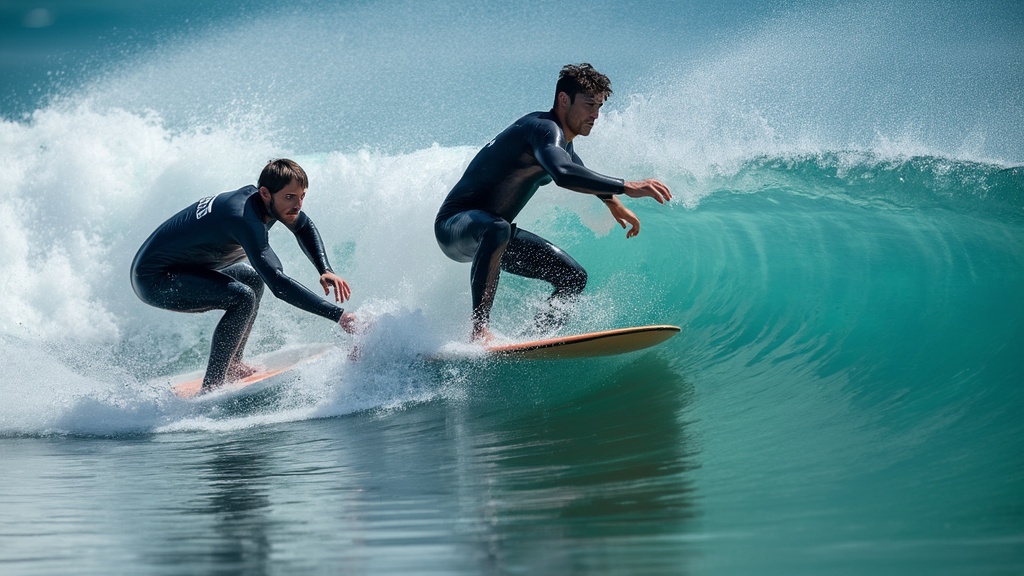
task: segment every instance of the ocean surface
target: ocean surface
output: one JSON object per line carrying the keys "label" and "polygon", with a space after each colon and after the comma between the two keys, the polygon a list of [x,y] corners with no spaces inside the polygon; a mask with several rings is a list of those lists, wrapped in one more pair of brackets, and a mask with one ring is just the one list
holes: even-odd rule
{"label": "ocean surface", "polygon": [[[557,2],[542,1],[162,2],[0,2],[0,341],[0,574],[851,574],[1020,575],[1024,564],[1024,3],[991,1]],[[541,190],[517,222],[562,246],[589,270],[590,284],[562,333],[653,323],[679,324],[681,335],[646,352],[574,362],[487,361],[469,343],[469,267],[446,260],[432,238],[432,216],[477,149],[523,113],[549,108],[559,67],[586,60],[611,77],[614,91],[592,135],[575,143],[589,167],[629,179],[659,177],[677,196],[669,205],[627,199],[644,224],[629,241],[595,199],[551,186]],[[353,288],[350,310],[373,324],[358,338],[266,295],[249,345],[252,354],[307,342],[333,342],[337,348],[286,383],[252,396],[216,402],[178,401],[159,379],[203,366],[217,314],[174,314],[146,306],[132,294],[127,271],[138,245],[169,215],[199,198],[252,183],[268,158],[298,159],[312,177],[305,208],[324,236],[334,266]],[[547,286],[505,274],[492,322],[501,338],[517,339],[547,294]],[[274,229],[270,238],[290,274],[317,290],[315,274],[289,233]]]}

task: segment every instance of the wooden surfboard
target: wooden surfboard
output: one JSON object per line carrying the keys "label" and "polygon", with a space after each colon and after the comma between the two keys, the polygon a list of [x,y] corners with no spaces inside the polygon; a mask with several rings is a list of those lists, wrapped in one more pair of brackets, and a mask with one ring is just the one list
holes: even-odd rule
{"label": "wooden surfboard", "polygon": [[680,327],[669,325],[650,325],[644,326],[625,328],[527,342],[485,347],[490,354],[518,359],[566,359],[613,355],[636,351],[659,344],[669,339],[680,331]]}
{"label": "wooden surfboard", "polygon": [[[245,360],[250,364],[259,368],[258,372],[246,378],[228,383],[206,394],[219,396],[247,389],[257,384],[264,384],[251,389],[261,389],[291,375],[293,369],[324,355],[336,346],[330,344],[314,344],[291,347],[261,355]],[[190,399],[207,396],[200,393],[205,370],[200,370],[171,377],[167,380],[174,394],[183,399]]]}

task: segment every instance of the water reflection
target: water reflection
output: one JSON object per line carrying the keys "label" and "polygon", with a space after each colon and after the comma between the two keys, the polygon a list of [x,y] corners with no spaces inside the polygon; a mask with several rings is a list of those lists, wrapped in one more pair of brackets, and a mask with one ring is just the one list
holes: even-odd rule
{"label": "water reflection", "polygon": [[670,566],[678,573],[687,562],[687,549],[679,543],[692,529],[687,525],[696,515],[693,481],[685,474],[696,466],[694,445],[687,436],[683,413],[693,396],[693,389],[669,363],[649,354],[585,386],[592,392],[550,406],[542,403],[516,413],[508,419],[475,419],[469,428],[472,466],[459,478],[479,492],[477,513],[485,530],[479,542],[492,569],[500,571],[510,566],[544,568],[558,567],[568,573],[593,570],[634,573],[646,567],[656,571]]}
{"label": "water reflection", "polygon": [[191,566],[262,573],[317,557],[343,572],[406,574],[429,570],[451,574],[500,574],[517,572],[630,574],[685,573],[694,553],[687,543],[697,531],[694,483],[689,473],[696,465],[696,451],[684,418],[694,390],[670,362],[649,354],[629,363],[585,364],[586,370],[569,366],[533,366],[496,371],[495,381],[477,380],[465,401],[439,400],[393,410],[284,425],[211,437],[185,448],[186,482],[195,488],[183,512],[195,525],[195,533],[172,548],[191,552]]}
{"label": "water reflection", "polygon": [[202,450],[205,459],[197,462],[196,489],[198,501],[191,508],[191,512],[201,524],[210,524],[202,533],[209,539],[204,556],[211,562],[220,567],[235,566],[247,573],[256,574],[264,573],[271,550],[271,539],[267,534],[271,526],[270,515],[271,500],[268,494],[268,485],[273,467],[264,451],[259,448],[263,443],[244,436],[204,446]]}

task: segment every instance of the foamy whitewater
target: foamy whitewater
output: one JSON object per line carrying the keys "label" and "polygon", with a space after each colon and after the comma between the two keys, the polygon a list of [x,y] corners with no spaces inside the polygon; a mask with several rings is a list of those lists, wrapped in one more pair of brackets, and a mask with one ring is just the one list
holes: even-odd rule
{"label": "foamy whitewater", "polygon": [[[351,569],[377,573],[510,571],[634,573],[1017,573],[1024,568],[1024,173],[1024,11],[1018,3],[739,3],[711,8],[602,2],[585,6],[391,2],[252,8],[187,25],[158,23],[69,70],[34,100],[11,98],[0,129],[0,374],[0,434],[9,467],[48,461],[27,442],[110,442],[174,468],[171,443],[204,452],[218,435],[260,445],[245,450],[308,462],[339,458],[330,478],[383,474],[379,501],[402,501],[418,474],[442,495],[435,533],[408,533],[412,548],[455,539],[474,553],[432,548],[421,565],[360,539],[399,538],[405,524],[353,526],[347,511],[329,515],[350,539],[326,553],[295,534],[264,537],[303,559],[197,556],[188,570],[322,567],[328,556]],[[673,188],[674,202],[626,201],[642,220],[641,236],[627,241],[598,201],[550,185],[540,191],[517,222],[563,247],[587,268],[591,282],[564,333],[652,323],[680,324],[683,333],[650,353],[584,362],[530,364],[487,363],[468,342],[469,268],[444,258],[431,233],[435,210],[479,148],[522,113],[549,108],[558,67],[587,60],[612,78],[614,91],[592,135],[575,142],[589,168],[629,179],[657,177]],[[335,342],[338,349],[251,404],[194,403],[175,398],[159,378],[203,367],[217,314],[176,314],[143,305],[129,287],[128,267],[141,242],[167,217],[200,197],[253,183],[267,159],[294,157],[312,181],[304,209],[321,230],[335,269],[354,290],[348,309],[371,323],[358,338],[266,295],[249,344],[250,355],[308,342]],[[501,337],[515,339],[547,294],[544,286],[505,274],[492,319]],[[0,535],[0,563],[22,574],[69,567],[29,533],[25,520]],[[315,273],[287,230],[273,229],[270,240],[289,274],[319,292]],[[408,451],[396,464],[364,469],[338,446],[380,443],[384,462],[399,443]],[[267,434],[327,440],[336,452],[292,452]],[[28,519],[43,500],[14,491],[5,505]],[[127,559],[152,549],[122,541],[113,522],[103,532]],[[134,559],[132,573],[155,573],[174,566]],[[100,558],[78,568],[101,573],[111,567]],[[42,555],[4,551],[3,540]],[[459,360],[425,361],[442,352]]]}

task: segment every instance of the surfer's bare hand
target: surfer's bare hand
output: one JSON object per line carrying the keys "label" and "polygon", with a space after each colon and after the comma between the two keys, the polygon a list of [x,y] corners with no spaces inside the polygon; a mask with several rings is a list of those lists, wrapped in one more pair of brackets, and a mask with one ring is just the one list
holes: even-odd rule
{"label": "surfer's bare hand", "polygon": [[339,324],[344,331],[350,334],[356,334],[361,332],[362,328],[358,320],[354,314],[346,312],[341,317],[339,320]]}
{"label": "surfer's bare hand", "polygon": [[617,198],[612,197],[611,199],[604,201],[614,218],[622,228],[630,227],[626,234],[627,239],[633,237],[639,234],[640,230],[640,221],[636,215],[622,204]]}
{"label": "surfer's bare hand", "polygon": [[320,282],[325,292],[325,295],[329,295],[332,287],[334,288],[335,296],[336,301],[340,303],[349,299],[351,295],[351,291],[347,282],[338,276],[331,272],[326,272],[320,278]]}
{"label": "surfer's bare hand", "polygon": [[672,195],[668,187],[663,183],[654,179],[647,179],[642,181],[628,181],[624,183],[624,193],[631,198],[635,198],[650,197],[662,204],[672,199]]}

